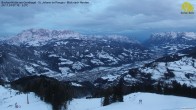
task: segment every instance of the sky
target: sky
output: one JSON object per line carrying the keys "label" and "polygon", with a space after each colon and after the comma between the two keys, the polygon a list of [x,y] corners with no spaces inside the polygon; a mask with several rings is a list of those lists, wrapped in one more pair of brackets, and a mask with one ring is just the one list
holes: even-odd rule
{"label": "sky", "polygon": [[[0,36],[3,37],[13,36],[23,30],[34,28],[38,28],[62,30],[70,30],[78,32],[84,34],[116,34],[125,35],[138,38],[143,39],[147,38],[151,33],[162,32],[168,32],[175,31],[173,32],[186,31],[195,31],[196,23],[196,13],[187,15],[181,13],[181,4],[186,1],[184,0],[128,0],[38,0],[42,3],[38,5],[38,1],[34,0],[0,0],[1,4],[0,9]],[[28,7],[8,7],[2,6],[2,1],[36,1],[36,4],[28,5]],[[77,1],[90,2],[87,4],[43,4],[43,1],[49,1],[53,2],[58,1],[73,1],[71,2]],[[196,0],[186,0],[192,4],[192,5],[196,7]]]}

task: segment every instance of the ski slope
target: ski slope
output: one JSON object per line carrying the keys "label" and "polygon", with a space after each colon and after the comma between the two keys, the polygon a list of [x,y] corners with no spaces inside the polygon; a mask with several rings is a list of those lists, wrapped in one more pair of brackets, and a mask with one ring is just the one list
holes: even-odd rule
{"label": "ski slope", "polygon": [[[100,105],[101,100],[100,98],[94,99],[74,99],[70,104],[68,108],[68,110],[196,110],[196,99],[181,97],[176,96],[162,95],[150,93],[134,93],[124,97],[124,102],[120,102],[111,104],[112,105],[104,106],[104,107]],[[142,99],[142,104],[139,104],[139,100]]]}
{"label": "ski slope", "polygon": [[[68,109],[66,110],[196,110],[196,99],[183,97],[174,96],[166,95],[162,95],[151,93],[143,93],[137,92],[139,93],[133,93],[126,96],[124,96],[124,102],[119,102],[106,106],[102,106],[101,103],[101,98],[97,98],[87,99],[83,98],[79,99],[74,99],[69,103],[68,104]],[[30,93],[28,94],[29,104],[27,104],[27,94],[16,94],[19,92],[14,90],[0,86],[0,110],[52,110],[52,106],[40,100],[40,98],[36,96],[35,95],[34,93]],[[20,105],[20,108],[15,108],[15,104],[16,102],[19,107]],[[142,104],[138,104],[140,99],[142,100]]]}
{"label": "ski slope", "polygon": [[[40,98],[36,96],[35,95],[34,93],[30,93],[28,94],[29,104],[27,104],[27,94],[18,94],[18,91],[13,90],[11,89],[5,88],[2,86],[0,86],[0,110],[52,110],[52,106],[51,105],[44,102],[40,100]],[[14,107],[16,102],[19,108]]]}

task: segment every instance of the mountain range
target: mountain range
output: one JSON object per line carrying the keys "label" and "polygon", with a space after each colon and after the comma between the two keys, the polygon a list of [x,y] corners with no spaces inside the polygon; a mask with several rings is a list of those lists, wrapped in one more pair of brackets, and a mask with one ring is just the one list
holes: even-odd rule
{"label": "mountain range", "polygon": [[142,77],[147,77],[155,81],[169,82],[173,80],[176,80],[181,83],[186,83],[187,85],[195,87],[196,82],[195,81],[196,77],[195,72],[195,52],[193,55],[189,50],[186,54],[179,50],[187,51],[187,49],[192,49],[191,52],[196,51],[194,47],[196,46],[196,33],[192,32],[175,32],[153,33],[147,41],[143,43],[125,36],[115,35],[84,35],[76,32],[64,30],[63,31],[42,29],[28,29],[30,30],[25,30],[11,38],[0,42],[0,79],[6,81],[12,81],[26,76],[37,75],[44,75],[55,78],[61,81],[75,81],[80,82],[85,81],[89,81],[96,85],[113,83],[114,81],[123,76],[126,82],[130,84],[143,81]]}

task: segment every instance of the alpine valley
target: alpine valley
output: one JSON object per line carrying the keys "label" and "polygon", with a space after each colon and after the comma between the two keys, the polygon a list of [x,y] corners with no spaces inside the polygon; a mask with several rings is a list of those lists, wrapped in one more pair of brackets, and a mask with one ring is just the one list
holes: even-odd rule
{"label": "alpine valley", "polygon": [[[107,102],[106,98],[110,98],[121,92],[125,95],[135,92],[148,92],[161,94],[174,95],[196,98],[196,32],[172,32],[152,33],[148,40],[142,43],[130,37],[118,35],[86,35],[71,31],[64,30],[28,29],[8,39],[0,41],[0,84],[5,85],[25,93],[33,92],[39,96],[41,100],[52,104],[54,110],[58,110],[63,101],[67,101],[73,98],[87,97],[88,98],[99,98],[104,97],[103,106],[113,102]],[[59,102],[59,94],[70,94]],[[122,101],[120,97],[115,97],[117,101]],[[53,91],[51,94],[46,91]],[[48,98],[45,94],[49,94]],[[163,96],[155,96],[159,98]],[[57,98],[57,102],[53,101]],[[136,93],[137,95],[141,93]]]}

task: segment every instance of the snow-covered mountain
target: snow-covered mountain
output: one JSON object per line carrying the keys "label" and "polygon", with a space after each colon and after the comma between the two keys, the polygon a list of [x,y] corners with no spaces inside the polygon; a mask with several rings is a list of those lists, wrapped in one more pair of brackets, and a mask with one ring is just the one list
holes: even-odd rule
{"label": "snow-covered mountain", "polygon": [[23,45],[36,46],[40,46],[45,44],[50,41],[59,40],[67,39],[71,38],[75,39],[79,39],[86,38],[78,33],[71,31],[64,30],[60,31],[56,30],[40,29],[28,29],[30,30],[25,30],[13,37],[7,40],[7,41],[9,44],[18,45]]}
{"label": "snow-covered mountain", "polygon": [[[185,83],[188,85],[195,87],[195,58],[188,56],[191,53],[170,55],[171,59],[175,59],[170,62],[166,61],[157,62],[160,61],[151,61],[159,56],[153,52],[159,52],[168,54],[173,53],[178,50],[194,46],[196,41],[195,33],[191,32],[182,32],[156,33],[152,35],[148,42],[150,49],[143,46],[137,41],[124,36],[114,35],[103,36],[99,35],[82,35],[78,33],[70,31],[62,31],[42,29],[30,29],[22,32],[10,39],[3,42],[0,46],[0,80],[12,81],[25,76],[38,75],[44,75],[66,81],[77,81],[81,82],[85,81],[89,81],[95,85],[100,86],[110,84],[117,81],[119,77],[126,74],[129,68],[135,67],[140,76],[133,78],[130,74],[125,76],[125,78],[128,83],[139,82],[143,81],[142,77],[149,77],[157,81],[163,81],[167,82],[177,80],[181,83]],[[138,69],[138,65],[143,65],[145,62],[150,63]],[[168,73],[173,73],[174,78],[168,78]],[[175,46],[177,50],[171,50]],[[181,59],[175,60],[176,57]],[[168,46],[168,48],[164,47]]]}
{"label": "snow-covered mountain", "polygon": [[178,52],[174,54],[169,55],[158,59],[152,62],[145,64],[139,68],[134,68],[129,70],[128,74],[124,77],[125,81],[130,84],[140,83],[144,83],[142,82],[147,79],[147,81],[151,83],[153,85],[159,83],[168,84],[172,84],[173,81],[178,81],[176,82],[182,85],[185,84],[190,87],[196,87],[196,47],[192,47],[194,48],[189,48]]}
{"label": "snow-covered mountain", "polygon": [[[124,97],[124,102],[116,103],[103,107],[101,105],[103,100],[101,98],[91,98],[93,97],[103,97],[109,90],[109,95],[114,96],[115,88],[122,81],[121,85],[123,94],[127,94],[138,91],[153,92],[163,94],[170,94],[189,97],[196,97],[195,93],[196,83],[196,33],[190,32],[180,32],[158,33],[152,34],[151,38],[146,42],[150,49],[147,48],[137,41],[124,36],[114,35],[103,36],[97,35],[84,35],[70,31],[64,31],[41,29],[28,29],[9,39],[0,42],[0,84],[5,84],[4,81],[10,81],[11,87],[19,90],[23,92],[35,92],[42,100],[46,101],[47,97],[52,104],[61,99],[59,94],[65,93],[67,98],[66,101],[70,100],[74,97],[79,97],[90,96],[91,99],[75,99],[68,103],[68,110],[109,110],[134,109],[141,110],[145,109],[156,110],[171,109],[169,110],[180,109],[196,109],[194,105],[195,99],[172,96],[166,96],[148,93],[135,93],[125,96]],[[26,94],[19,94],[19,92],[11,89],[0,86],[0,109],[15,109],[15,105],[16,101],[21,107],[20,109],[36,109],[37,105],[42,105],[41,108],[50,110],[51,106],[37,98],[34,93],[29,93],[30,104],[26,104]],[[143,99],[143,104],[138,104],[138,100]],[[161,55],[163,57],[156,58]],[[51,98],[51,95],[56,96]],[[167,54],[166,57],[162,55]],[[90,105],[89,103],[94,103]]]}
{"label": "snow-covered mountain", "polygon": [[57,30],[39,29],[27,29],[29,30],[25,30],[13,37],[4,41],[8,43],[9,44],[16,45],[20,45],[37,46],[41,46],[45,45],[49,42],[51,42],[68,39],[88,40],[90,39],[93,40],[99,39],[110,40],[121,42],[127,42],[136,43],[140,43],[137,41],[124,36],[116,35],[83,35],[79,33],[67,30]]}
{"label": "snow-covered mountain", "polygon": [[162,33],[155,33],[151,35],[150,39],[148,39],[145,43],[152,50],[160,54],[169,54],[177,52],[179,50],[194,46],[196,45],[196,33],[194,32],[164,32]]}
{"label": "snow-covered mountain", "polygon": [[[94,36],[90,35],[88,36],[82,35],[78,33],[70,31],[63,31],[40,29],[29,29],[31,30],[26,30],[20,33],[16,36],[8,40],[4,41],[0,46],[0,71],[0,75],[1,79],[8,81],[17,79],[25,76],[34,75],[45,75],[56,78],[60,80],[69,79],[76,80],[73,78],[80,76],[84,79],[86,79],[86,76],[91,76],[91,69],[92,71],[102,76],[104,75],[102,74],[109,75],[103,71],[101,73],[99,70],[100,68],[111,67],[116,67],[125,64],[133,63],[133,62],[146,60],[151,58],[152,52],[148,49],[143,46],[136,41],[124,36],[115,35],[103,36]],[[89,77],[89,79],[97,79]],[[99,75],[93,75],[96,77]],[[88,75],[85,73],[90,73]],[[84,74],[86,75],[80,75]]]}

